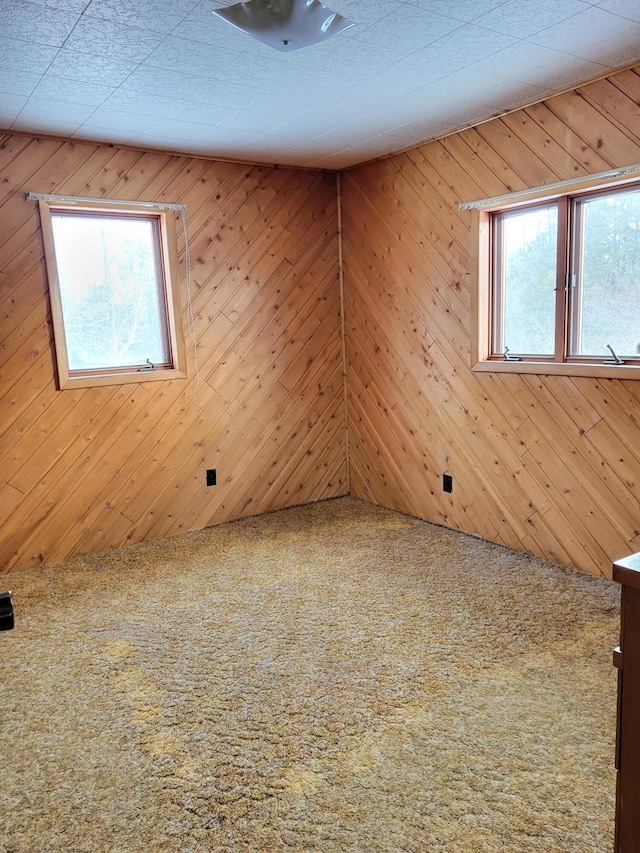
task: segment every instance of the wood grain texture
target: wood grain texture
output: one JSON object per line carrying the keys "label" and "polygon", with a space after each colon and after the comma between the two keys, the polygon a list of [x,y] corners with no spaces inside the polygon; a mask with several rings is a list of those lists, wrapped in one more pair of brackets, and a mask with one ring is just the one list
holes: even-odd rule
{"label": "wood grain texture", "polygon": [[[1,137],[0,160],[0,572],[35,565],[352,491],[357,496],[608,578],[612,561],[638,549],[640,541],[640,382],[579,377],[472,373],[470,366],[471,213],[458,210],[459,202],[557,182],[640,161],[640,73],[635,68],[394,157],[345,172],[341,177],[342,253],[339,246],[335,177],[326,174],[232,164],[96,145],[7,134]],[[57,391],[45,268],[37,205],[25,200],[25,191],[187,203],[193,321],[189,312],[183,234],[178,235],[189,374],[187,380]],[[347,355],[348,443],[345,419],[343,349]],[[217,468],[219,486],[205,488],[204,469]],[[454,476],[453,494],[442,492],[442,473]],[[342,335],[340,262],[346,310]]]}
{"label": "wood grain texture", "polygon": [[[472,373],[470,369],[470,273],[473,256],[471,236],[472,213],[458,210],[458,203],[544,185],[640,161],[639,69],[628,71],[385,160],[354,169],[342,176],[342,200],[351,491],[354,495],[595,574],[611,577],[611,562],[637,549],[640,526],[640,382],[579,377]],[[453,493],[442,492],[442,473],[453,475]]]}
{"label": "wood grain texture", "polygon": [[[234,518],[339,495],[347,492],[345,417],[335,175],[255,167],[88,144],[6,135],[0,138],[0,510],[0,571],[17,569],[219,523]],[[26,192],[186,203],[191,269],[192,324],[185,272],[185,240],[177,218],[183,316],[188,364],[188,379],[57,391],[46,275],[37,204],[25,200]],[[205,487],[206,468],[217,468],[218,486]]]}

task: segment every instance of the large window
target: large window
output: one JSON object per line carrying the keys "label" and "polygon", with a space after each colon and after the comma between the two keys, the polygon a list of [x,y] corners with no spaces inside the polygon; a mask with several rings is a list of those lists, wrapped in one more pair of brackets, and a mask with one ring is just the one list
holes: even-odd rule
{"label": "large window", "polygon": [[173,223],[166,211],[131,208],[117,208],[97,203],[91,205],[56,203],[40,200],[40,206],[50,291],[59,380],[61,388],[184,377],[184,356]]}
{"label": "large window", "polygon": [[476,323],[479,323],[474,368],[603,375],[636,375],[630,368],[640,367],[640,185],[608,187],[497,209],[480,215],[480,248]]}

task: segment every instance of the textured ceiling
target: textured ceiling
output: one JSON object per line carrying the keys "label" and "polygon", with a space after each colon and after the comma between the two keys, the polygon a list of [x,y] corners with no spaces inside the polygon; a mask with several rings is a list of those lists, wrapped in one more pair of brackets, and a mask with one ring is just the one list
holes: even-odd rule
{"label": "textured ceiling", "polygon": [[327,42],[290,53],[277,52],[212,15],[211,10],[235,0],[0,0],[0,128],[111,142],[248,161],[332,168],[342,168],[402,149],[640,59],[640,0],[324,0],[327,5],[357,24]]}

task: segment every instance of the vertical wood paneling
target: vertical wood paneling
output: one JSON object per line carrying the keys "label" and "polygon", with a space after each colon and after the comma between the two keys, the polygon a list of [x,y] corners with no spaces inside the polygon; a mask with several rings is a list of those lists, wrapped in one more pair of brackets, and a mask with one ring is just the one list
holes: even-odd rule
{"label": "vertical wood paneling", "polygon": [[[541,185],[640,161],[639,74],[636,68],[405,153],[349,171],[342,178],[344,265],[351,486],[355,495],[609,578],[612,560],[636,550],[640,526],[640,382],[563,377],[474,374],[470,369],[470,216],[456,207],[460,202]],[[442,473],[454,476],[453,494],[442,493]]]}
{"label": "vertical wood paneling", "polygon": [[[238,165],[105,146],[4,135],[0,157],[0,572],[196,528],[255,513],[343,494],[347,490],[343,372],[338,275],[337,217],[335,175]],[[190,335],[183,235],[179,233],[183,319],[189,363],[188,379],[135,385],[57,391],[55,380],[48,298],[37,205],[24,199],[27,191],[112,198],[186,202],[191,266],[190,288],[197,346]],[[218,486],[206,488],[205,468],[217,468]]]}

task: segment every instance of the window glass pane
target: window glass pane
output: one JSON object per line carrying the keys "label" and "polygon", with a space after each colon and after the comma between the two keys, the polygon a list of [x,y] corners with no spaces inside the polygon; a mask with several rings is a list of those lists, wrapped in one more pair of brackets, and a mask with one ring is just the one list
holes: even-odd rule
{"label": "window glass pane", "polygon": [[501,240],[499,264],[502,291],[498,298],[500,313],[496,323],[501,330],[501,351],[506,347],[512,354],[553,356],[555,337],[555,303],[558,212],[556,204],[502,214]]}
{"label": "window glass pane", "polygon": [[636,357],[640,351],[640,191],[635,190],[587,199],[575,203],[576,220],[574,258],[575,288],[572,292],[572,321],[571,354],[610,357],[609,344],[619,357]]}
{"label": "window glass pane", "polygon": [[144,365],[148,359],[154,364],[166,364],[169,360],[161,271],[157,269],[156,234],[157,223],[154,218],[123,217],[68,213],[51,213],[69,365],[70,370],[123,367]]}

